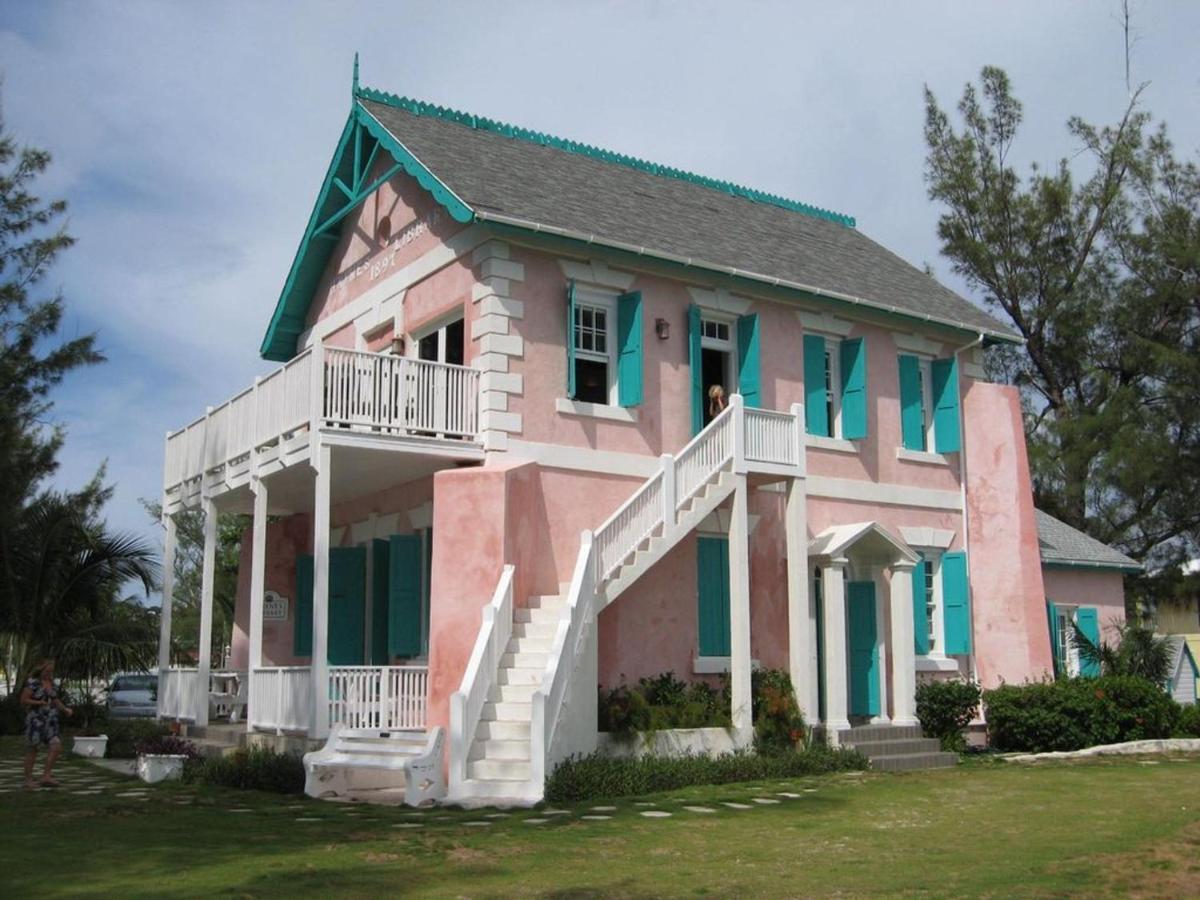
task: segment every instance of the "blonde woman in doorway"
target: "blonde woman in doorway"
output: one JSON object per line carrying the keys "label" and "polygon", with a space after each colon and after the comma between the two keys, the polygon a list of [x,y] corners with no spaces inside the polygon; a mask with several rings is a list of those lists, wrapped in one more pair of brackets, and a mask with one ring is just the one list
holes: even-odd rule
{"label": "blonde woman in doorway", "polygon": [[709,403],[708,413],[710,421],[715,418],[726,409],[727,403],[723,386],[719,384],[712,384],[707,392]]}

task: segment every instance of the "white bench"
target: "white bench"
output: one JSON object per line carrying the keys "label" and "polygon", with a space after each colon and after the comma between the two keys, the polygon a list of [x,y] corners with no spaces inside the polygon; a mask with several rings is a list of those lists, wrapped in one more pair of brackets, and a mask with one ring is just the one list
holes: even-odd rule
{"label": "white bench", "polygon": [[304,755],[306,775],[305,793],[310,797],[341,796],[353,791],[403,789],[405,804],[417,806],[445,797],[446,785],[443,763],[444,729],[440,727],[427,731],[384,731],[373,729],[349,729],[338,726],[331,733],[324,747]]}

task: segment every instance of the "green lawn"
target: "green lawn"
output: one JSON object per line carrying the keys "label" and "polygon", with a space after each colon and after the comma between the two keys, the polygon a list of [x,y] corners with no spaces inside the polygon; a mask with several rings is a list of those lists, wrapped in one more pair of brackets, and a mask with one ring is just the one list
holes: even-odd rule
{"label": "green lawn", "polygon": [[[0,896],[190,897],[199,896],[619,896],[770,896],[898,894],[1059,896],[1071,893],[1179,896],[1200,891],[1200,761],[1194,758],[1021,766],[980,762],[938,772],[907,775],[846,775],[682,791],[571,808],[564,816],[525,810],[490,819],[491,809],[473,812],[354,806],[241,792],[159,786],[138,797],[117,795],[142,786],[71,758],[60,772],[73,783],[55,791],[13,791],[19,747],[12,739],[0,740]],[[605,821],[582,821],[592,806],[616,806]],[[644,818],[648,809],[671,812],[668,818]],[[687,812],[684,805],[703,805],[717,812]],[[749,810],[726,807],[722,801],[749,805]]]}

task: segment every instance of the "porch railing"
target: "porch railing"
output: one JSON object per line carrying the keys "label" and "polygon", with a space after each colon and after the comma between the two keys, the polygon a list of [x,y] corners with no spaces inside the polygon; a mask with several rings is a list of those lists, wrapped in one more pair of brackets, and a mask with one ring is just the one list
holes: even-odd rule
{"label": "porch railing", "polygon": [[208,698],[207,686],[202,686],[198,668],[173,668],[159,672],[157,703],[158,716],[163,718],[195,721]]}
{"label": "porch railing", "polygon": [[387,435],[474,440],[478,430],[479,371],[469,367],[336,348],[314,347],[302,352],[289,362],[183,428],[166,436],[163,486],[168,490],[226,466],[238,466],[250,460],[256,450],[267,448],[313,425]]}
{"label": "porch railing", "polygon": [[329,695],[330,727],[339,725],[355,729],[408,730],[413,729],[422,730],[427,726],[426,707],[428,684],[428,666],[366,666],[362,667],[330,666]]}
{"label": "porch railing", "polygon": [[278,731],[307,731],[310,726],[312,705],[311,694],[311,672],[308,666],[294,667],[267,667],[254,669],[252,676],[248,701],[248,721],[252,727]]}

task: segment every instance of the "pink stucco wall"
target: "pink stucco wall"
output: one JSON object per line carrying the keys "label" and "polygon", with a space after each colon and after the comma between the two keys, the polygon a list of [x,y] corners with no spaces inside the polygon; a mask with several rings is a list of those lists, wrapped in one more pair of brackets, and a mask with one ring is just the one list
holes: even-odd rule
{"label": "pink stucco wall", "polygon": [[1097,608],[1102,640],[1114,645],[1119,637],[1118,629],[1125,621],[1124,577],[1120,572],[1099,570],[1043,568],[1042,574],[1045,596],[1049,601],[1059,604]]}
{"label": "pink stucco wall", "polygon": [[1019,395],[1013,387],[974,382],[965,393],[963,409],[965,425],[964,444],[967,456],[969,561],[974,641],[979,680],[987,687],[1039,678],[1053,670],[1027,452],[1024,440]]}

